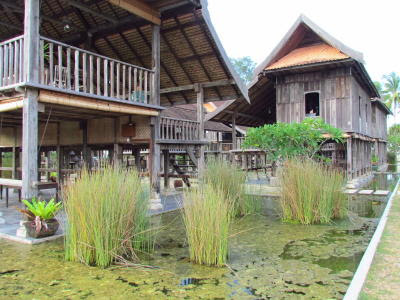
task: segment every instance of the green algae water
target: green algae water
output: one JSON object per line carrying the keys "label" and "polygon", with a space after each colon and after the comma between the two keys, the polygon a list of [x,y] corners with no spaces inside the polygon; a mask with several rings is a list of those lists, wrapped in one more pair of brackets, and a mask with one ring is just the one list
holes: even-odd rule
{"label": "green algae water", "polygon": [[[362,197],[349,197],[349,217],[331,224],[307,226],[281,223],[272,207],[266,215],[248,216],[235,222],[231,232],[229,262],[225,268],[214,268],[194,265],[188,261],[188,252],[183,225],[179,212],[168,213],[154,218],[155,223],[162,225],[162,229],[158,235],[156,251],[152,256],[141,255],[142,264],[156,267],[155,269],[141,268],[122,268],[118,267],[102,269],[64,261],[63,241],[30,246],[0,240],[0,299],[313,299],[341,299],[345,292],[374,231],[380,215],[386,203],[386,198]],[[267,204],[275,200],[268,199]]]}

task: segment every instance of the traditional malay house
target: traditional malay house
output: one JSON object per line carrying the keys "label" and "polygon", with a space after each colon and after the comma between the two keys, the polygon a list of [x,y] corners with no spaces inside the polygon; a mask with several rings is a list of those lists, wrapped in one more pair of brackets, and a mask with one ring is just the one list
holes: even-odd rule
{"label": "traditional malay house", "polygon": [[326,155],[330,156],[334,164],[343,167],[347,172],[349,178],[364,174],[371,169],[371,156],[374,152],[379,158],[379,164],[385,164],[386,160],[387,116],[390,112],[386,106],[379,100],[379,95],[364,66],[363,54],[353,50],[343,44],[324,31],[306,17],[301,15],[279,44],[265,60],[256,68],[254,81],[249,85],[249,93],[251,105],[240,99],[221,108],[206,118],[209,119],[239,125],[256,126],[278,122],[300,122],[306,117],[321,117],[328,123],[345,131],[346,141],[345,145],[332,143],[326,144],[323,149]]}
{"label": "traditional malay house", "polygon": [[[89,166],[94,151],[108,151],[110,159],[117,164],[126,150],[138,155],[141,149],[148,149],[151,185],[156,194],[160,191],[160,178],[161,152],[173,149],[193,149],[200,169],[204,163],[205,138],[204,133],[203,104],[212,101],[243,99],[248,102],[247,90],[233,69],[210,20],[206,0],[87,0],[83,1],[23,0],[1,0],[0,59],[0,151],[12,153],[12,166],[1,168],[12,172],[13,179],[0,178],[0,185],[11,188],[22,189],[22,198],[29,199],[34,197],[40,189],[54,186],[39,181],[38,172],[57,172],[58,184],[69,171],[69,156],[71,150]],[[160,112],[166,107],[192,103],[197,104],[197,120],[178,120],[161,116]],[[40,158],[50,151],[56,152],[58,164],[54,170],[39,170]]]}

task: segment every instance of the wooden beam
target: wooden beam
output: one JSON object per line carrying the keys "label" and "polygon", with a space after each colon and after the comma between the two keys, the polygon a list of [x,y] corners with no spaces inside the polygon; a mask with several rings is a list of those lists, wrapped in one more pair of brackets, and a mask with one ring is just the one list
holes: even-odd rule
{"label": "wooden beam", "polygon": [[[203,87],[199,85],[199,86],[196,87],[197,99],[197,120],[199,123],[199,139],[200,141],[204,141],[205,136],[204,119],[204,91]],[[200,178],[203,174],[205,166],[205,148],[202,144],[199,149],[198,168],[198,174]]]}
{"label": "wooden beam", "polygon": [[72,0],[68,0],[69,5],[70,5],[77,8],[90,14],[98,17],[108,21],[112,23],[118,23],[118,21],[116,18],[112,17],[94,9],[93,9],[89,6],[84,4],[79,1]]}
{"label": "wooden beam", "polygon": [[117,102],[98,100],[94,99],[75,95],[41,90],[39,97],[39,101],[45,103],[49,103],[66,106],[109,112],[116,113],[120,113],[125,115],[130,114],[153,116],[158,116],[159,112],[155,109],[148,108],[136,106],[132,104],[116,103]]}
{"label": "wooden beam", "polygon": [[235,85],[236,83],[233,79],[230,79],[226,80],[222,80],[207,82],[195,84],[173,87],[161,89],[160,93],[162,94],[178,92],[188,90],[193,90],[197,87],[196,86],[200,85],[204,88],[209,88],[214,87],[231,85]]}
{"label": "wooden beam", "polygon": [[107,1],[114,5],[126,10],[133,14],[138,16],[152,23],[157,25],[161,25],[161,20],[159,11],[158,11],[154,9],[149,5],[145,2],[140,0],[109,0]]}
{"label": "wooden beam", "polygon": [[235,150],[237,149],[237,140],[236,136],[237,132],[236,129],[236,125],[237,111],[233,111],[235,112],[232,115],[232,149]]}

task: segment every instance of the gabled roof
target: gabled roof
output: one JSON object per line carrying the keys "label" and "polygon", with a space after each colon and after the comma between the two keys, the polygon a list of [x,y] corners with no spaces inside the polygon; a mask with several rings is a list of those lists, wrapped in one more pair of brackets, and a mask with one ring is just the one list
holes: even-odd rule
{"label": "gabled roof", "polygon": [[308,64],[324,62],[340,60],[349,58],[350,57],[339,50],[325,43],[319,43],[312,45],[294,49],[286,55],[275,62],[268,66],[265,70],[271,70],[285,68],[293,66],[299,66]]}
{"label": "gabled roof", "polygon": [[265,69],[275,63],[295,49],[301,47],[301,43],[307,38],[311,40],[315,39],[316,37],[320,39],[320,41],[336,49],[342,53],[362,64],[364,63],[363,54],[348,47],[323,30],[304,15],[300,15],[300,16],[284,37],[267,58],[255,69],[253,83],[249,86],[252,86],[256,80],[258,75]]}

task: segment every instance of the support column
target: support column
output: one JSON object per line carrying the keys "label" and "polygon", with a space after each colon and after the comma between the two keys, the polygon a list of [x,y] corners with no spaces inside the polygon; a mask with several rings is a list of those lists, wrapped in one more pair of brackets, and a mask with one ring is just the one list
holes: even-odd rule
{"label": "support column", "polygon": [[114,121],[114,139],[113,152],[112,150],[113,156],[113,164],[116,166],[122,166],[123,164],[123,154],[122,147],[119,143],[119,136],[120,120],[119,118],[115,118]]}
{"label": "support column", "polygon": [[164,188],[169,188],[169,182],[170,184],[169,175],[170,164],[169,161],[169,150],[163,150],[164,166]]}
{"label": "support column", "polygon": [[352,137],[348,137],[350,138],[347,138],[347,149],[346,153],[347,165],[347,173],[348,179],[352,179],[352,173],[353,169],[352,160]]}
{"label": "support column", "polygon": [[[151,133],[150,156],[151,165],[150,174],[150,179],[152,191],[151,209],[156,210],[162,209],[163,207],[160,196],[160,177],[159,177],[161,161],[161,156],[160,145],[156,142],[159,138],[160,122],[160,116],[155,117],[151,117]],[[152,105],[160,105],[160,25],[152,25],[152,66],[154,73],[152,85],[153,89],[150,100]]]}
{"label": "support column", "polygon": [[16,179],[18,178],[17,167],[18,169],[19,155],[19,150],[17,147],[17,140],[18,142],[17,135],[17,128],[15,128],[13,129],[14,139],[14,145],[12,149],[12,179]]}
{"label": "support column", "polygon": [[236,125],[237,111],[235,110],[232,115],[232,150],[236,150],[237,148],[237,139],[236,134],[237,136]]}
{"label": "support column", "polygon": [[140,149],[137,148],[137,149],[132,150],[134,151],[135,161],[135,166],[138,172],[142,171],[141,170],[140,159]]}
{"label": "support column", "polygon": [[[38,179],[38,93],[38,89],[27,88],[24,94],[22,136],[22,199],[30,199],[37,196],[37,188],[33,185]],[[24,39],[24,77],[25,81],[34,84],[39,82],[39,28],[40,0],[25,0]]]}
{"label": "support column", "polygon": [[[200,85],[196,85],[195,91],[197,94],[197,120],[199,123],[199,138],[200,142],[205,140],[204,119],[204,90],[202,86]],[[198,176],[201,177],[204,171],[205,163],[205,146],[201,145],[199,149],[198,166]]]}
{"label": "support column", "polygon": [[90,170],[91,167],[90,150],[88,147],[88,133],[87,120],[83,120],[85,121],[81,121],[82,139],[82,153],[84,164],[84,166]]}

